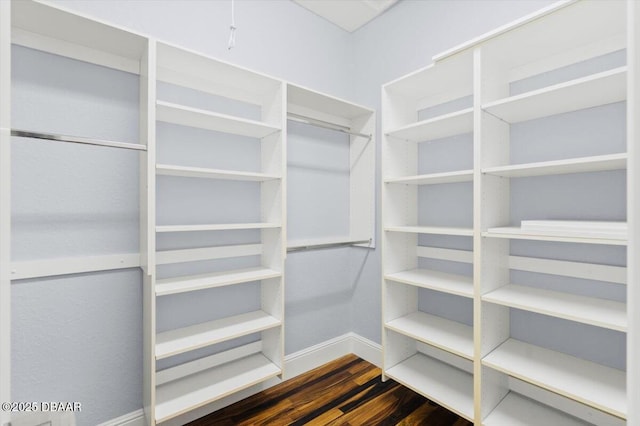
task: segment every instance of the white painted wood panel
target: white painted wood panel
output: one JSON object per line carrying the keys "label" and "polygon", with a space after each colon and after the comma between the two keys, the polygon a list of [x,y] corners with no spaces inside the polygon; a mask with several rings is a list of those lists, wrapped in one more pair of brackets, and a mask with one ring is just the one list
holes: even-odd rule
{"label": "white painted wood panel", "polygon": [[574,321],[623,332],[627,330],[626,303],[617,302],[598,298],[577,295],[519,285],[510,284],[492,291],[481,297],[483,301]]}
{"label": "white painted wood panel", "polygon": [[248,181],[261,182],[271,180],[280,179],[282,176],[261,173],[247,172],[228,170],[211,169],[205,168],[158,164],[155,171],[160,175],[184,177],[197,178],[205,178],[227,180]]}
{"label": "white painted wood panel", "polygon": [[447,235],[458,236],[473,236],[473,228],[451,227],[425,226],[386,226],[383,230],[390,232],[416,233],[421,234]]}
{"label": "white painted wood panel", "polygon": [[626,100],[626,83],[627,67],[622,67],[593,75],[503,99],[483,105],[484,110],[510,123],[514,123],[588,108]]}
{"label": "white painted wood panel", "polygon": [[473,297],[473,279],[470,277],[446,273],[432,270],[420,269],[414,269],[393,273],[385,274],[384,278],[388,280],[447,293],[467,297]]}
{"label": "white painted wood panel", "polygon": [[263,382],[280,374],[281,370],[263,355],[255,354],[226,364],[158,386],[157,391],[157,397],[156,414],[158,422],[162,422],[251,386]]}
{"label": "white painted wood panel", "polygon": [[543,405],[528,398],[523,397],[513,392],[509,392],[507,395],[489,415],[483,422],[483,426],[537,426],[541,425],[556,426],[588,426],[590,423],[585,422],[554,409]]}
{"label": "white painted wood panel", "polygon": [[261,331],[281,325],[281,321],[261,310],[198,324],[182,328],[159,333],[156,338],[156,359],[161,359],[221,342]]}
{"label": "white painted wood panel", "polygon": [[627,413],[625,372],[561,353],[512,339],[509,339],[483,359],[483,364],[520,379],[576,400],[617,416],[624,418]]}
{"label": "white painted wood panel", "polygon": [[158,279],[156,283],[156,295],[161,296],[184,292],[193,291],[242,283],[257,281],[265,279],[280,277],[282,273],[268,268],[258,267],[249,268],[205,274],[163,279]]}
{"label": "white painted wood panel", "polygon": [[471,327],[464,324],[449,320],[433,315],[417,311],[402,317],[394,319],[386,323],[385,327],[396,332],[455,354],[468,359],[473,359],[473,331]]}
{"label": "white painted wood panel", "polygon": [[384,183],[423,185],[438,184],[465,182],[469,182],[473,180],[473,170],[464,170],[460,171],[448,172],[421,175],[389,178],[384,179]]}
{"label": "white painted wood panel", "polygon": [[468,420],[473,421],[473,382],[472,375],[422,354],[418,353],[406,360],[388,369],[386,374],[398,382],[423,395]]}
{"label": "white painted wood panel", "polygon": [[216,131],[255,138],[262,138],[281,130],[279,127],[253,120],[228,115],[163,101],[157,101],[156,112],[158,121]]}
{"label": "white painted wood panel", "polygon": [[533,163],[484,168],[482,173],[505,177],[517,178],[523,177],[553,175],[577,173],[595,172],[626,169],[627,155],[626,153],[615,154],[577,158]]}
{"label": "white painted wood panel", "polygon": [[463,110],[447,114],[430,119],[417,122],[389,131],[386,135],[402,140],[414,142],[424,142],[437,139],[444,138],[460,134],[469,133],[473,131],[473,108],[468,108]]}

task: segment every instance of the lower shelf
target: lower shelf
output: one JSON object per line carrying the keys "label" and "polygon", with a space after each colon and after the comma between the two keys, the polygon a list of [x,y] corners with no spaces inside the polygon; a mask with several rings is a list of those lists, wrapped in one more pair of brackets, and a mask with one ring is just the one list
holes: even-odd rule
{"label": "lower shelf", "polygon": [[194,409],[210,403],[234,393],[265,381],[281,374],[281,370],[262,354],[258,353],[199,372],[161,385],[157,387],[155,415],[158,424]]}
{"label": "lower shelf", "polygon": [[510,391],[507,395],[487,417],[483,422],[483,426],[536,426],[543,425],[556,426],[585,426],[589,424],[571,416],[527,398],[521,396]]}
{"label": "lower shelf", "polygon": [[396,332],[410,337],[465,358],[472,360],[474,352],[473,339],[473,331],[470,326],[422,312],[413,312],[405,316],[393,320],[386,323],[385,327]]}
{"label": "lower shelf", "polygon": [[483,364],[517,378],[588,405],[621,418],[626,418],[626,374],[622,371],[558,352],[509,338],[505,343],[500,345],[483,359]]}
{"label": "lower shelf", "polygon": [[385,371],[387,376],[472,422],[474,413],[473,392],[473,376],[468,373],[420,353],[419,353]]}

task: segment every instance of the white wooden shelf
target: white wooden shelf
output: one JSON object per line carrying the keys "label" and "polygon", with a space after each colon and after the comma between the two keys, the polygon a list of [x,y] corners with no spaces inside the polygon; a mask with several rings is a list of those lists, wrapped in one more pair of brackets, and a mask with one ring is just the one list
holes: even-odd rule
{"label": "white wooden shelf", "polygon": [[410,176],[391,178],[384,179],[384,183],[401,184],[423,185],[438,184],[454,183],[465,182],[469,182],[473,181],[473,170],[463,170],[461,171],[457,171]]}
{"label": "white wooden shelf", "polygon": [[627,158],[627,153],[614,154],[569,159],[514,165],[486,168],[482,170],[483,173],[497,176],[518,178],[523,177],[566,174],[619,170],[626,168]]}
{"label": "white wooden shelf", "polygon": [[280,179],[280,176],[260,173],[235,171],[183,166],[156,164],[156,173],[160,175],[196,178],[204,178],[226,180],[249,181],[261,182],[266,181]]}
{"label": "white wooden shelf", "polygon": [[483,422],[483,426],[538,426],[542,425],[555,426],[588,426],[590,423],[585,422],[552,408],[536,402],[528,398],[523,397],[513,392],[509,392],[506,396],[490,414],[486,418]]}
{"label": "white wooden shelf", "polygon": [[384,228],[384,230],[390,232],[416,233],[423,234],[448,235],[455,236],[473,236],[473,228],[449,227],[427,226],[388,226]]}
{"label": "white wooden shelf", "polygon": [[157,387],[156,420],[160,423],[244,389],[267,380],[281,374],[281,370],[262,354],[256,354],[163,384]]}
{"label": "white wooden shelf", "polygon": [[213,112],[181,105],[162,101],[157,101],[156,106],[156,113],[158,121],[216,131],[255,138],[262,138],[267,136],[280,130],[280,128],[261,122]]}
{"label": "white wooden shelf", "polygon": [[210,57],[196,51],[158,41],[157,46],[157,79],[171,84],[189,88],[219,96],[261,106],[267,98],[271,97],[279,90],[284,82],[270,76]]}
{"label": "white wooden shelf", "polygon": [[515,123],[588,108],[626,100],[626,80],[627,70],[625,66],[593,75],[503,99],[483,105],[484,110],[510,123]]}
{"label": "white wooden shelf", "polygon": [[626,303],[553,291],[526,286],[510,284],[499,288],[486,294],[482,297],[483,301],[551,316],[610,329],[624,332],[627,328]]}
{"label": "white wooden shelf", "polygon": [[173,278],[163,279],[158,279],[156,283],[156,295],[161,296],[210,288],[219,287],[280,277],[282,273],[268,268],[260,267],[255,267],[236,270]]}
{"label": "white wooden shelf", "polygon": [[220,319],[160,333],[156,336],[156,359],[161,359],[218,343],[276,327],[281,325],[281,321],[260,310]]}
{"label": "white wooden shelf", "polygon": [[473,421],[473,379],[472,375],[449,365],[420,353],[418,353],[385,371],[385,374],[402,384],[470,421]]}
{"label": "white wooden shelf", "polygon": [[447,114],[401,127],[387,132],[388,136],[412,142],[423,142],[471,132],[473,131],[473,108],[468,108],[463,110]]}
{"label": "white wooden shelf", "polygon": [[422,312],[417,311],[396,319],[390,321],[385,324],[386,328],[449,352],[467,359],[472,360],[474,352],[472,327],[467,325]]}
{"label": "white wooden shelf", "polygon": [[434,290],[442,292],[471,298],[473,295],[473,279],[466,276],[446,273],[438,271],[422,269],[413,269],[409,270],[387,274],[383,278],[396,282]]}
{"label": "white wooden shelf", "polygon": [[238,223],[236,224],[208,224],[186,225],[162,225],[156,227],[156,232],[160,233],[177,232],[186,232],[209,231],[241,230],[279,228],[281,225],[274,223]]}
{"label": "white wooden shelf", "polygon": [[563,242],[610,245],[627,245],[627,239],[616,235],[609,234],[605,232],[598,232],[594,231],[591,235],[581,235],[577,233],[571,233],[560,231],[555,232],[551,231],[545,231],[545,232],[529,230],[524,230],[519,227],[500,227],[498,228],[490,228],[485,232],[481,233],[483,237],[500,238],[533,240],[542,241]]}
{"label": "white wooden shelf", "polygon": [[626,387],[625,372],[568,355],[512,339],[508,339],[483,359],[483,364],[517,378],[541,387],[622,418],[626,418]]}

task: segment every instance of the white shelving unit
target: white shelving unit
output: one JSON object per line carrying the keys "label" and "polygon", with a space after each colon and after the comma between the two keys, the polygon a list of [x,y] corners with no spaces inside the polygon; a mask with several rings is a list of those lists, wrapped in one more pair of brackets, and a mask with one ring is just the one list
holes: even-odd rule
{"label": "white shelving unit", "polygon": [[[431,160],[425,171],[419,161],[421,149],[428,144],[448,144],[452,138],[471,133],[474,125],[474,112],[470,101],[455,102],[461,98],[468,98],[473,95],[472,55],[460,55],[443,66],[431,66],[385,85],[382,90],[382,163],[383,281],[382,286],[383,320],[383,378],[391,378],[473,422],[473,384],[474,334],[473,327],[461,318],[451,319],[429,309],[431,298],[445,297],[454,300],[467,312],[474,295],[473,278],[461,272],[435,269],[421,262],[434,258],[433,247],[424,242],[434,238],[458,238],[469,243],[474,234],[473,227],[448,222],[446,217],[431,215],[420,208],[423,191],[452,184],[471,187],[475,172],[468,166],[462,169],[437,169],[437,160]],[[467,224],[473,223],[470,211]],[[452,92],[444,90],[445,81]],[[438,109],[437,104],[445,104],[446,108]]]}
{"label": "white shelving unit", "polygon": [[[637,136],[635,132],[638,96],[638,7],[634,1],[563,1],[434,57],[434,64],[386,84],[382,87],[383,321],[383,373],[480,425],[637,425],[640,420],[636,407],[640,390],[637,365],[640,324],[637,291],[638,257]],[[513,126],[536,126],[581,118],[584,110],[627,101],[626,150],[603,137],[597,150],[574,155],[525,160]],[[574,219],[570,217],[540,217],[545,201],[540,201],[533,214],[513,206],[524,198],[513,193],[562,178],[571,183],[586,179],[617,177],[627,173],[626,215],[621,217],[624,205],[613,205],[599,217],[584,209],[575,219],[585,220],[583,228],[556,222],[557,227],[544,230],[521,227],[519,220]],[[421,217],[435,218],[423,209],[438,211],[438,204],[420,202],[421,188],[438,185],[456,195],[467,181],[473,184],[473,226],[465,228],[446,223],[426,223]],[[473,132],[473,166],[450,170],[422,170],[431,158],[420,154],[420,143],[439,144],[455,141],[458,156],[460,135]],[[465,324],[419,309],[420,291],[427,288],[429,297],[442,293],[473,301],[473,325]],[[602,342],[603,351],[617,357],[626,350],[627,356],[620,362],[588,354],[574,353],[557,339],[587,339],[590,346],[602,336],[627,346]],[[628,234],[598,226],[598,220],[627,222]],[[448,371],[449,375],[434,385],[431,371]],[[449,296],[448,305],[439,310],[459,311],[456,300]],[[450,273],[473,269],[473,278]],[[626,64],[615,59],[626,48]],[[436,272],[424,264],[448,268]],[[548,329],[532,329],[538,324],[547,324]],[[463,241],[471,236],[473,249]],[[561,335],[575,329],[577,335]],[[581,287],[576,280],[589,280]]]}
{"label": "white shelving unit", "polygon": [[[142,208],[147,237],[143,239],[146,269],[145,280],[146,324],[145,386],[146,416],[150,424],[161,423],[277,376],[282,377],[283,370],[284,276],[285,241],[283,225],[285,221],[284,179],[285,173],[285,84],[273,78],[253,72],[164,43],[151,41],[155,55],[150,56],[148,66],[156,76],[149,79],[149,100],[148,119],[151,137],[144,173],[148,190]],[[156,175],[169,176],[171,180],[184,178],[229,181],[244,181],[260,186],[260,214],[262,222],[158,225],[156,221]],[[215,169],[157,162],[155,142],[156,122],[213,131],[211,138],[220,133],[256,139],[261,153],[261,170],[257,172]],[[261,309],[160,332],[155,331],[156,298],[254,282],[259,283]],[[213,96],[246,104],[260,111],[261,119],[257,120],[165,101],[159,97],[156,85],[160,82],[198,91],[205,96]],[[211,247],[156,251],[156,235],[173,233],[177,236],[197,232],[236,232],[256,229],[260,234],[259,244],[215,245]],[[228,259],[258,255],[261,265],[247,268],[215,270],[202,274],[158,278],[157,266],[220,259]],[[156,361],[167,359],[207,347],[214,355],[157,371]],[[234,343],[239,337],[259,335],[259,340],[251,344]],[[215,345],[226,341],[233,349],[219,350]]]}
{"label": "white shelving unit", "polygon": [[288,239],[287,245],[290,250],[303,250],[325,247],[339,246],[375,247],[375,169],[376,165],[375,120],[375,110],[298,85],[287,83],[287,118],[292,121],[329,129],[349,135],[349,202],[348,235],[306,239]]}

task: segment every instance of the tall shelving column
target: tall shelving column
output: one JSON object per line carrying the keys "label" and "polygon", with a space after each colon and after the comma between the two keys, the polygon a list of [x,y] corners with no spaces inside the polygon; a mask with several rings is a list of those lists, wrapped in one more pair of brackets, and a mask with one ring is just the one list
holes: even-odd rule
{"label": "tall shelving column", "polygon": [[[5,1],[0,3],[0,349],[0,402],[11,401],[11,362],[11,279],[10,275],[11,267],[11,257],[10,253],[11,243],[11,207],[10,203],[11,179],[11,152],[10,148],[11,138],[11,122],[10,118],[11,96],[11,2]],[[10,412],[3,409],[0,413],[0,424],[4,425],[10,421]]]}
{"label": "tall shelving column", "polygon": [[[383,139],[382,143],[383,267],[382,297],[383,315],[383,374],[407,386],[473,422],[473,343],[472,314],[473,280],[471,274],[473,229],[471,208],[463,208],[460,215],[445,215],[438,204],[443,188],[455,187],[454,200],[444,197],[443,202],[471,206],[472,156],[473,107],[471,97],[473,90],[472,55],[466,53],[418,71],[387,84],[382,87]],[[455,156],[446,153],[453,148],[465,161],[455,161]],[[453,309],[448,312],[437,306],[442,302]]]}
{"label": "tall shelving column", "polygon": [[627,31],[628,35],[627,46],[627,148],[627,178],[628,182],[627,191],[627,221],[629,231],[627,253],[627,275],[628,279],[627,294],[628,305],[627,310],[628,319],[627,342],[627,360],[635,360],[627,364],[627,402],[629,409],[627,415],[627,425],[632,426],[640,426],[640,410],[635,402],[640,401],[640,362],[636,361],[640,359],[640,285],[640,229],[640,196],[638,192],[638,185],[640,181],[640,130],[638,122],[640,111],[640,6],[636,1],[627,0]]}
{"label": "tall shelving column", "polygon": [[[155,50],[155,63],[149,61],[150,77],[155,73],[154,87],[149,87],[148,93],[153,102],[148,114],[149,135],[153,135],[157,123],[208,132],[210,140],[242,137],[254,139],[260,150],[260,172],[167,163],[168,155],[160,162],[161,145],[150,136],[149,160],[142,180],[147,180],[146,219],[147,287],[154,290],[145,293],[145,333],[146,355],[145,406],[149,405],[146,422],[153,424],[167,421],[283,374],[284,334],[285,180],[286,151],[284,147],[285,133],[286,89],[281,81],[158,41]],[[259,221],[246,223],[193,223],[193,219],[187,219],[187,223],[159,224],[159,197],[156,193],[157,175],[182,182],[186,188],[197,181],[238,182],[259,186]],[[247,283],[258,283],[260,309],[229,316],[212,313],[213,320],[159,331],[157,299],[196,292],[213,291]],[[227,232],[224,242],[213,236],[206,248],[199,242],[196,247],[160,249],[159,236],[168,235],[176,242],[182,235]],[[206,96],[217,107],[233,111],[229,114],[165,100],[160,93],[160,84],[173,87],[167,93]],[[258,258],[259,265],[240,269],[230,269],[209,263],[203,267],[203,262]],[[236,231],[259,231],[259,242],[228,245],[229,235]],[[259,118],[248,118],[234,112],[246,109],[259,113]],[[176,267],[168,276],[159,276],[158,268]],[[185,275],[189,265],[193,265],[196,275]],[[199,350],[211,350],[208,356],[197,355]],[[159,368],[159,362],[169,362],[169,367]],[[227,200],[219,199],[221,212]],[[207,160],[203,153],[197,161]]]}
{"label": "tall shelving column", "polygon": [[[592,148],[586,139],[577,145],[578,132],[567,133],[556,145],[567,144],[564,150],[540,153],[523,148],[521,126],[527,126],[527,135],[541,135],[536,126],[556,126],[557,132],[563,131],[562,123],[580,120],[586,110],[626,100],[626,66],[615,64],[615,53],[625,48],[625,2],[602,3],[581,1],[559,7],[551,13],[495,36],[475,48],[477,165],[476,208],[479,212],[475,228],[481,235],[477,245],[476,330],[479,342],[476,364],[477,388],[481,401],[477,404],[476,421],[489,426],[517,424],[581,424],[622,425],[626,414],[625,371],[568,350],[553,337],[558,331],[574,330],[594,340],[618,341],[618,336],[627,330],[626,303],[615,298],[615,287],[626,284],[625,267],[589,260],[593,258],[611,258],[626,241],[626,237],[597,229],[573,231],[563,225],[557,230],[532,230],[520,225],[519,220],[579,219],[596,220],[623,220],[616,205],[603,212],[579,211],[566,205],[560,212],[561,200],[545,201],[545,196],[553,191],[527,194],[524,202],[521,192],[547,183],[560,192],[571,183],[576,193],[582,190],[578,178],[586,182],[604,179],[602,185],[617,183],[626,167],[627,155],[622,145],[604,139],[599,147]],[[589,279],[601,282],[583,285],[598,291],[570,287],[571,279]],[[584,338],[565,334],[564,339],[576,339],[576,348]],[[529,144],[543,144],[546,140],[530,140]],[[539,197],[536,206],[528,201]],[[545,331],[540,330],[541,324],[548,324]],[[522,330],[526,318],[527,331]]]}

